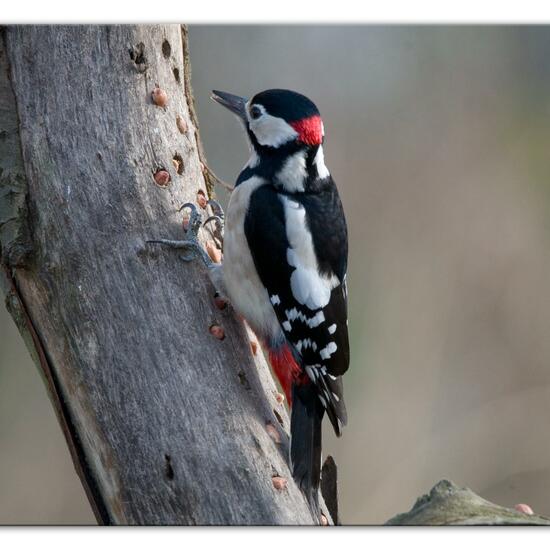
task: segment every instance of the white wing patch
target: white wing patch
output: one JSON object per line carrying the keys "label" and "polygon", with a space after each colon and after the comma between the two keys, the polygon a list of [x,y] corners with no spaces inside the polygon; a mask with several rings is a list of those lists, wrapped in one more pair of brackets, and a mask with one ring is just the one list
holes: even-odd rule
{"label": "white wing patch", "polygon": [[332,324],[332,325],[328,327],[328,331],[330,334],[334,334],[336,330],[336,324]]}
{"label": "white wing patch", "polygon": [[321,358],[324,359],[329,359],[331,355],[335,353],[337,350],[337,346],[335,342],[330,342],[328,345],[319,352]]}
{"label": "white wing patch", "polygon": [[313,245],[312,236],[307,226],[305,217],[306,213],[304,208],[300,203],[285,196],[279,195],[285,211],[287,237],[290,245],[287,251],[287,260],[290,266],[294,267],[290,282],[293,296],[298,302],[312,310],[323,308],[329,303],[331,292],[340,282],[336,276],[327,277],[319,272],[318,264]]}
{"label": "white wing patch", "polygon": [[306,349],[311,348],[315,351],[317,348],[317,346],[315,342],[308,338],[307,338],[303,340],[299,340],[295,345],[299,352]]}
{"label": "white wing patch", "polygon": [[303,323],[307,324],[309,328],[314,328],[318,326],[325,321],[324,313],[322,311],[318,311],[313,317],[309,318],[306,316],[296,308],[292,308],[291,310],[286,310],[285,313],[287,317],[287,320],[291,322],[297,319],[301,320]]}

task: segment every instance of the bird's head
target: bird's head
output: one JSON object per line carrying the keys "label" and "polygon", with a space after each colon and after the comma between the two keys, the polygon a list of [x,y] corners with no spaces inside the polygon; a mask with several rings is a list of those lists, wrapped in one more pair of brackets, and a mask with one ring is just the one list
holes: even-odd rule
{"label": "bird's head", "polygon": [[248,99],[224,92],[213,90],[211,97],[236,115],[243,122],[251,142],[256,152],[260,154],[282,148],[290,147],[296,149],[316,147],[322,144],[324,136],[323,124],[318,110],[315,104],[305,96],[293,91],[281,89],[271,89],[259,93]]}

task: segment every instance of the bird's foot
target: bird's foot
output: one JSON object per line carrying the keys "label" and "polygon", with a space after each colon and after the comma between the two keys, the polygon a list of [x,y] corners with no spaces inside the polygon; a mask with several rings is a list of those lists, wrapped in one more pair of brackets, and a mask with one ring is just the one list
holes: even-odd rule
{"label": "bird's foot", "polygon": [[190,209],[191,213],[187,227],[185,231],[186,238],[182,240],[158,239],[145,241],[149,244],[159,244],[176,249],[186,251],[179,257],[184,261],[188,262],[200,258],[208,268],[211,268],[214,264],[207,252],[203,248],[198,240],[198,233],[202,225],[202,217],[196,207],[191,203],[186,203],[178,210],[180,211],[186,208]]}
{"label": "bird's foot", "polygon": [[215,199],[210,199],[207,204],[212,208],[213,215],[207,218],[205,222],[202,224],[204,228],[208,226],[209,230],[214,240],[215,245],[220,251],[223,249],[224,231],[224,212],[220,204]]}

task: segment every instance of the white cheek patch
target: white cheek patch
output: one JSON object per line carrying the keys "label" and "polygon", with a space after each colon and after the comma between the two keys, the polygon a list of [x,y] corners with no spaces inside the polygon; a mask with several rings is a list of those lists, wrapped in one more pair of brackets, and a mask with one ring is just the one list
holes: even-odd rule
{"label": "white cheek patch", "polygon": [[281,185],[289,193],[305,191],[304,183],[307,177],[306,160],[304,151],[300,151],[288,157],[282,167],[275,177],[277,183]]}
{"label": "white cheek patch", "polygon": [[298,134],[284,119],[270,115],[266,112],[257,119],[249,119],[249,123],[250,129],[254,134],[259,144],[276,148],[284,144],[297,138]]}
{"label": "white cheek patch", "polygon": [[287,250],[287,263],[296,269],[291,273],[291,290],[294,297],[298,302],[312,310],[323,308],[329,303],[332,290],[340,283],[335,275],[328,277],[320,273],[313,245],[312,236],[306,225],[305,210],[301,204],[285,196],[279,195],[281,201],[282,201],[285,213],[287,238],[290,246]]}

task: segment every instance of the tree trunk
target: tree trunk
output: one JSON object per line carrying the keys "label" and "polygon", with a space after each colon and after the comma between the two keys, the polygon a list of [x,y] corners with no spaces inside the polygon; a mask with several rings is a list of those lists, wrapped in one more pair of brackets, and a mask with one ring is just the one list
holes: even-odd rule
{"label": "tree trunk", "polygon": [[[189,82],[187,30],[177,25],[139,26],[19,26],[3,28],[0,50],[0,236],[6,301],[45,379],[77,469],[99,522],[112,524],[317,524],[292,479],[287,465],[289,420],[283,406],[275,400],[276,389],[260,351],[253,357],[246,329],[230,310],[218,311],[212,299],[214,291],[201,262],[183,263],[176,252],[144,244],[148,238],[182,238],[181,204],[197,201],[197,192],[212,193],[202,171],[200,143]],[[168,102],[165,108],[153,104],[150,93],[157,85],[167,92]],[[170,182],[162,187],[153,177],[160,168],[170,173]],[[208,331],[213,323],[222,326],[226,338],[218,339]],[[286,488],[276,490],[272,476],[287,478]]]}

